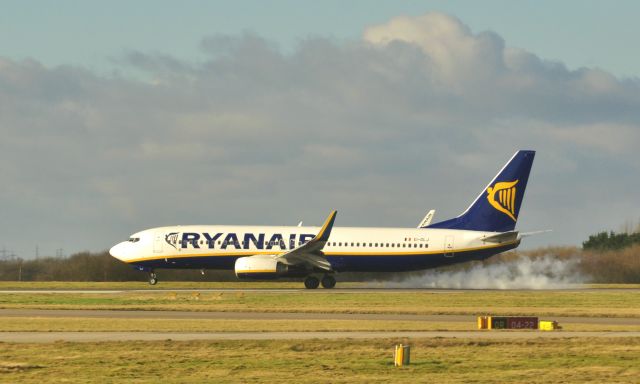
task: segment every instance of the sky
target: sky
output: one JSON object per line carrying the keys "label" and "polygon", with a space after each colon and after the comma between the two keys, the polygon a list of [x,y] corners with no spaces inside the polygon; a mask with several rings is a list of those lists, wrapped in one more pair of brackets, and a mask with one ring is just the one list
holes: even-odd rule
{"label": "sky", "polygon": [[299,221],[318,226],[332,209],[338,209],[337,226],[416,226],[428,209],[436,209],[436,221],[460,214],[517,149],[535,149],[537,154],[517,227],[523,231],[554,229],[551,233],[527,239],[523,246],[579,245],[590,234],[638,222],[640,118],[640,57],[634,48],[640,27],[635,21],[640,3],[581,1],[552,2],[370,1],[249,1],[225,2],[111,1],[1,1],[0,36],[0,247],[23,257],[54,255],[59,248],[66,254],[84,250],[101,251],[141,229],[172,224],[219,224],[294,225]]}

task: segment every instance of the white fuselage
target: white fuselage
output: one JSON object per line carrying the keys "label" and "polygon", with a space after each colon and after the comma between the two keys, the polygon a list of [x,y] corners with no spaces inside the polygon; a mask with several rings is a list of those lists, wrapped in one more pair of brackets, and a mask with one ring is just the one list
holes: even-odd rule
{"label": "white fuselage", "polygon": [[[321,228],[318,227],[264,226],[219,226],[192,225],[155,228],[136,233],[128,241],[117,244],[110,253],[125,262],[150,268],[209,268],[232,269],[234,260],[239,257],[259,255],[276,255],[292,249],[312,239]],[[354,271],[413,270],[474,259],[473,255],[490,255],[504,251],[505,247],[514,248],[520,240],[502,243],[486,242],[482,240],[497,233],[491,232],[443,229],[334,227],[322,252],[336,270]],[[465,257],[457,260],[458,255]]]}

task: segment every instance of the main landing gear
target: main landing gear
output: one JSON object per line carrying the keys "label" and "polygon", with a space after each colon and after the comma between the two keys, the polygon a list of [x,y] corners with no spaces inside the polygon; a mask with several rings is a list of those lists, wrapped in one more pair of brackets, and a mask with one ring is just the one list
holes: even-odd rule
{"label": "main landing gear", "polygon": [[336,283],[336,282],[335,278],[331,275],[324,275],[321,281],[323,288],[327,289],[331,289],[335,287]]}
{"label": "main landing gear", "polygon": [[152,272],[150,272],[149,275],[149,284],[152,285],[156,285],[158,281],[156,273]]}
{"label": "main landing gear", "polygon": [[321,280],[314,276],[307,276],[304,282],[305,288],[310,289],[314,289],[318,288],[321,283],[323,288],[328,289],[334,288],[336,284],[335,278],[331,275],[324,275]]}

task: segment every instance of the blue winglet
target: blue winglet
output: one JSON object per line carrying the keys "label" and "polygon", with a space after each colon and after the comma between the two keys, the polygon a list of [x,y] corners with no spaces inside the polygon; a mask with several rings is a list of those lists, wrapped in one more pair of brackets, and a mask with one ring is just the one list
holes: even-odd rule
{"label": "blue winglet", "polygon": [[330,214],[326,220],[318,234],[315,236],[313,240],[314,242],[319,241],[328,241],[337,213],[336,209],[330,213]]}

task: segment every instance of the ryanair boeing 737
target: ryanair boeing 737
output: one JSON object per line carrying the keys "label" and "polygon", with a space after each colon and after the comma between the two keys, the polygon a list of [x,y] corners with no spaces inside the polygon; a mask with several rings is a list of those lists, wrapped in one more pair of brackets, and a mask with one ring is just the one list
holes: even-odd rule
{"label": "ryanair boeing 737", "polygon": [[334,227],[337,211],[331,212],[321,227],[285,226],[176,226],[155,228],[132,234],[128,241],[122,242],[109,249],[112,256],[141,270],[149,273],[149,284],[157,284],[156,270],[166,268],[199,269],[233,269],[238,278],[272,279],[281,278],[304,278],[305,288],[316,289],[321,283],[324,288],[333,288],[336,283],[334,275],[340,272],[411,271],[431,268],[474,260],[481,260],[517,247],[522,237],[515,228],[535,153],[529,150],[521,150],[516,153],[463,213],[455,218],[431,224],[434,211],[430,211],[417,228]]}

